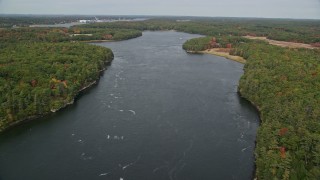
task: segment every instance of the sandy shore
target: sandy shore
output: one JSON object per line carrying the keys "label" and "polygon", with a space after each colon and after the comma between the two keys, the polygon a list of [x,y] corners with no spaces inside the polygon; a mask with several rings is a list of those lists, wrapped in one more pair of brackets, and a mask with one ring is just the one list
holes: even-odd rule
{"label": "sandy shore", "polygon": [[229,54],[229,50],[231,49],[223,48],[212,48],[214,49],[209,49],[204,51],[200,51],[197,53],[210,54],[218,56],[224,57],[231,60],[238,62],[243,64],[246,63],[246,60],[243,58],[239,56],[234,56]]}
{"label": "sandy shore", "polygon": [[98,42],[96,43],[101,42],[115,42],[115,40],[88,40],[84,41],[78,41],[80,42],[89,43],[93,43]]}
{"label": "sandy shore", "polygon": [[275,40],[267,39],[267,37],[263,37],[247,36],[243,36],[243,37],[254,40],[262,40],[268,42],[270,44],[282,47],[296,48],[300,48],[315,49],[320,49],[309,44],[299,43],[292,42],[280,41]]}

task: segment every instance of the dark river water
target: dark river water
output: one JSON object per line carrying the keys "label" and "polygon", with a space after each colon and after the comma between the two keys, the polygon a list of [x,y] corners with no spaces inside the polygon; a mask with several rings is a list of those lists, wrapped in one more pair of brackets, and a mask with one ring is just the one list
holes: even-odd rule
{"label": "dark river water", "polygon": [[243,73],[243,65],[223,58],[210,55],[191,55],[184,52],[181,47],[185,40],[199,36],[175,32],[144,32],[142,37],[122,42],[101,43],[97,45],[111,48],[115,54],[115,58],[112,64],[100,79],[99,84],[82,93],[75,104],[47,117],[17,126],[5,132],[0,135],[0,180],[93,180],[97,179],[124,180],[194,180],[251,179],[254,168],[254,157],[253,153],[255,137],[259,119],[256,110],[246,101],[240,98],[237,93],[238,80]]}

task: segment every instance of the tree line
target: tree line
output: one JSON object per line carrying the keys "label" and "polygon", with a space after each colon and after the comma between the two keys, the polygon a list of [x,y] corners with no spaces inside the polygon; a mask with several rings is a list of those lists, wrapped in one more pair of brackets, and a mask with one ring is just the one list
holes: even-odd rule
{"label": "tree line", "polygon": [[307,43],[309,44],[320,43],[320,25],[319,20],[298,20],[276,19],[267,19],[245,18],[198,18],[187,21],[180,21],[176,18],[168,18],[164,19],[154,19],[138,22],[126,22],[104,23],[98,23],[82,25],[82,27],[103,29],[104,28],[120,28],[142,30],[173,30],[195,34],[200,34],[208,36],[213,36],[217,37],[222,36],[244,36],[248,35],[255,36],[264,36],[270,39],[285,41]]}
{"label": "tree line", "polygon": [[142,32],[137,30],[119,29],[107,29],[73,28],[17,28],[11,29],[5,28],[7,29],[0,29],[0,38],[1,42],[18,43],[22,41],[37,42],[60,42],[83,41],[106,40],[112,40],[116,41],[120,40],[124,40],[138,37],[142,35]]}

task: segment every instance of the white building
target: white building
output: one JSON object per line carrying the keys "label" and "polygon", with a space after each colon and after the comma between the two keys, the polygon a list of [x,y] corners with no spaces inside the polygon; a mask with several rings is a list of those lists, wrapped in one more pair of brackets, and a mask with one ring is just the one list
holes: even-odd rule
{"label": "white building", "polygon": [[89,20],[79,20],[80,23],[89,23],[91,21]]}

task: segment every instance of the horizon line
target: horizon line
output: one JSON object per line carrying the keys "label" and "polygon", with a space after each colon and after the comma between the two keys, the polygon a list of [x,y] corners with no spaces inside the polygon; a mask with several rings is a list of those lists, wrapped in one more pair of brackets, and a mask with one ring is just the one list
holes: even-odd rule
{"label": "horizon line", "polygon": [[297,20],[320,20],[320,18],[299,18],[279,17],[262,17],[244,16],[237,16],[239,17],[231,16],[212,16],[192,15],[127,15],[121,14],[123,15],[119,15],[113,14],[115,15],[109,14],[38,14],[32,13],[28,14],[24,13],[0,13],[0,16],[4,15],[9,16],[129,16],[148,17],[185,17],[206,18],[232,18],[257,19],[278,19]]}

